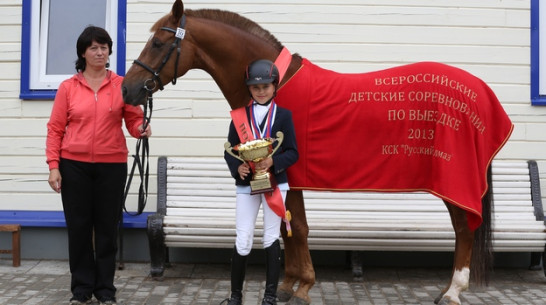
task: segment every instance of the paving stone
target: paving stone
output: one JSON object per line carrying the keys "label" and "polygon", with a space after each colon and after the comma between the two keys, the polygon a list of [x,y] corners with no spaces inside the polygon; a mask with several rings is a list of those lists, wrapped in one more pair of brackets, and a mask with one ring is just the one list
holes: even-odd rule
{"label": "paving stone", "polygon": [[[354,280],[349,269],[316,266],[317,281],[309,293],[313,305],[412,305],[433,304],[434,299],[448,282],[450,273],[448,269],[405,268],[380,268],[364,269],[364,274],[361,280]],[[173,264],[172,268],[167,269],[163,281],[156,281],[149,276],[149,263],[125,263],[125,268],[116,272],[115,284],[118,290],[117,295],[119,305],[218,305],[230,295],[229,266],[224,264]],[[21,267],[11,267],[11,260],[3,259],[0,262],[0,305],[32,304],[49,305],[67,304],[70,297],[70,275],[67,261],[41,260],[23,260]],[[495,269],[488,287],[472,287],[467,291],[462,293],[461,300],[465,305],[515,305],[546,304],[546,278],[542,270],[536,271],[513,269]],[[260,305],[265,287],[265,266],[253,265],[248,267],[244,290],[245,305]],[[99,304],[95,299],[93,305]]]}

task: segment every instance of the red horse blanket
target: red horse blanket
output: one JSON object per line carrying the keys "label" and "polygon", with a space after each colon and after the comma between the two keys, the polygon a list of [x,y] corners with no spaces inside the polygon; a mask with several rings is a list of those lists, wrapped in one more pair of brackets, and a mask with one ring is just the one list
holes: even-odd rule
{"label": "red horse blanket", "polygon": [[513,125],[493,92],[483,81],[463,70],[439,63],[423,62],[364,74],[341,74],[321,68],[304,59],[302,68],[284,85],[279,89],[276,99],[278,105],[292,110],[300,156],[299,161],[289,169],[290,186],[294,189],[343,191],[427,191],[466,210],[470,228],[475,230],[481,223],[481,200],[487,188],[486,172],[491,161],[508,139],[513,129]]}

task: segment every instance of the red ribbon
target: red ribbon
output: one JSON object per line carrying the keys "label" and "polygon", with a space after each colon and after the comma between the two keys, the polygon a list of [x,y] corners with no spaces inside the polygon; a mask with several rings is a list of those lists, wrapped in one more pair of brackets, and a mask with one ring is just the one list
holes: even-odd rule
{"label": "red ribbon", "polygon": [[[241,107],[231,111],[230,113],[236,130],[242,143],[249,141],[254,140],[247,117],[245,107]],[[286,211],[279,188],[276,186],[272,192],[263,193],[269,207],[281,218],[286,218]],[[254,170],[253,164],[251,164],[251,168]]]}
{"label": "red ribbon", "polygon": [[[264,193],[264,196],[268,205],[278,216],[282,218],[286,225],[289,238],[292,234],[290,223],[291,217],[290,212],[286,210],[281,193],[277,185],[273,191]],[[242,143],[253,140],[255,139],[252,133],[250,124],[247,117],[245,107],[241,107],[231,111],[230,113],[236,130]],[[292,56],[287,48],[283,48],[276,60],[275,63],[279,71],[279,83],[281,82],[286,72],[291,61]],[[251,166],[254,172],[254,167],[252,163]]]}

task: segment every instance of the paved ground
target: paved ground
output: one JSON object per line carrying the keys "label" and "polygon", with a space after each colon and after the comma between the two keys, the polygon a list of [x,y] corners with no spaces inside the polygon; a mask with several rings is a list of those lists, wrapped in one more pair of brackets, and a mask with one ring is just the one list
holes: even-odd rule
{"label": "paved ground", "polygon": [[[381,268],[365,269],[363,281],[353,281],[350,270],[319,266],[316,271],[317,283],[310,291],[312,304],[321,305],[352,304],[366,305],[407,304],[433,304],[433,300],[449,276],[449,269],[427,268]],[[118,289],[118,304],[131,305],[177,304],[192,305],[216,305],[229,295],[229,266],[222,264],[183,264],[175,265],[166,271],[164,281],[154,281],[148,276],[149,266],[143,263],[126,263],[125,269],[117,272],[115,283]],[[67,261],[37,260],[24,260],[19,268],[11,267],[11,261],[3,258],[0,262],[0,304],[67,304],[70,297],[69,287],[70,279]],[[473,288],[462,294],[462,302],[467,305],[520,304],[546,304],[546,280],[543,271],[531,271],[523,269],[496,269],[489,286],[481,289]],[[263,266],[249,266],[244,295],[246,305],[259,305],[264,286]]]}

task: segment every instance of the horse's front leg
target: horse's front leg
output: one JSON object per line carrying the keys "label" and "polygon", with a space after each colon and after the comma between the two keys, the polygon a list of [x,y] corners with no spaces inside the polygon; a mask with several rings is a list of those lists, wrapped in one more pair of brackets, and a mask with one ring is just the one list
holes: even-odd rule
{"label": "horse's front leg", "polygon": [[469,285],[470,265],[472,250],[474,238],[474,231],[471,231],[468,227],[466,211],[445,201],[450,215],[456,238],[454,260],[451,280],[434,302],[439,305],[462,305],[459,296],[461,292],[467,290]]}
{"label": "horse's front leg", "polygon": [[[315,282],[315,272],[312,263],[307,241],[309,229],[306,218],[302,191],[288,191],[286,201],[286,208],[291,211],[292,217],[291,225],[292,231],[292,236],[287,238],[287,232],[285,226],[282,226],[281,230],[284,243],[285,263],[285,277],[278,289],[278,297],[281,302],[288,302],[287,305],[302,304],[310,304],[311,300],[308,293]],[[298,288],[294,293],[293,286],[299,281]]]}

